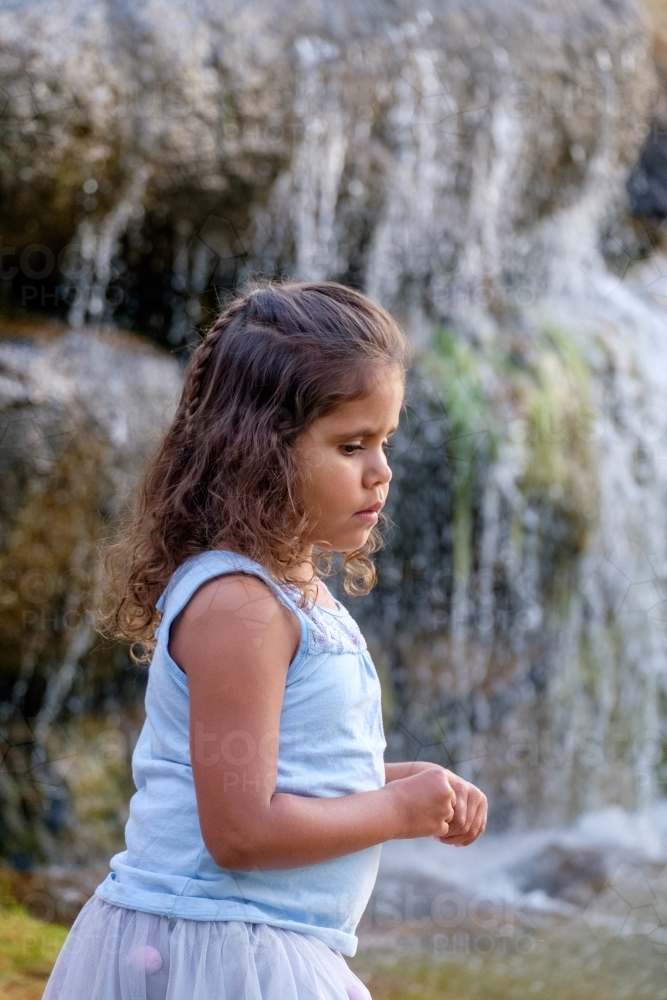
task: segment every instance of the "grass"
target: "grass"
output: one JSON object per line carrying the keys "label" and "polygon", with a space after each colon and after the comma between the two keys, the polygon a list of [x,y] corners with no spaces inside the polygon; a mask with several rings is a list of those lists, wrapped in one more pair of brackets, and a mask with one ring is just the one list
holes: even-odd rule
{"label": "grass", "polygon": [[37,1000],[41,997],[51,970],[68,932],[68,927],[54,923],[45,923],[31,917],[25,908],[17,903],[10,903],[0,908],[0,1000]]}
{"label": "grass", "polygon": [[[474,937],[465,934],[425,936],[401,935],[388,946],[363,948],[346,962],[368,987],[374,1000],[526,1000],[533,997],[539,1000],[631,1000],[667,1000],[666,949],[646,937],[627,935],[602,943],[584,928],[567,927],[556,931],[525,934],[506,939],[485,934]],[[45,923],[31,917],[24,907],[5,898],[0,907],[0,1000],[40,1000],[53,965],[69,929],[55,922]]]}
{"label": "grass", "polygon": [[[429,947],[425,940],[408,955],[405,948],[363,950],[347,961],[355,973],[365,982],[374,1000],[529,1000],[636,1000],[645,997],[655,1000],[667,1000],[667,978],[665,974],[665,950],[648,937],[636,935],[617,937],[602,944],[587,928],[570,926],[560,930],[519,936],[514,943],[486,935],[478,936],[479,949],[472,947],[473,939],[464,934],[451,937],[448,947]],[[439,935],[440,941],[447,941],[446,935]]]}

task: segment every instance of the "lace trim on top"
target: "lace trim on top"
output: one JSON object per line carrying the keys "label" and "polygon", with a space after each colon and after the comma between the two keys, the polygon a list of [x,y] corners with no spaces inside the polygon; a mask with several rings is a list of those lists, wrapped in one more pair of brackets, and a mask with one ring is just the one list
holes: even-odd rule
{"label": "lace trim on top", "polygon": [[[310,599],[306,606],[301,609],[308,618],[312,626],[310,634],[308,651],[312,653],[360,653],[368,648],[356,622],[341,604],[341,613],[332,614]],[[296,585],[285,583],[278,584],[296,603],[300,595],[300,590]]]}

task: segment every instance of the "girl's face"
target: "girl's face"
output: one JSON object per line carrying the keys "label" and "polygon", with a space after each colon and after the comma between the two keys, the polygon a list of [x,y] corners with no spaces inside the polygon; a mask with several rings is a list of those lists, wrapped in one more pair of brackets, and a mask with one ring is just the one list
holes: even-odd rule
{"label": "girl's face", "polygon": [[400,372],[390,370],[379,378],[376,386],[370,394],[358,400],[341,404],[329,414],[316,420],[296,440],[294,447],[299,469],[310,472],[310,479],[302,485],[301,494],[312,527],[304,538],[307,543],[335,551],[350,552],[362,547],[377,519],[377,513],[368,513],[368,508],[384,505],[392,475],[385,451],[387,440],[397,428],[404,394],[404,382]]}

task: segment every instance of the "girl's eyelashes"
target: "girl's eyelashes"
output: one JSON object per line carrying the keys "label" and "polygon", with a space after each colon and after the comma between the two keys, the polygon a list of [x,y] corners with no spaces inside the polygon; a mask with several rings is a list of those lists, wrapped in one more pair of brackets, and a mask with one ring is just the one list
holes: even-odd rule
{"label": "girl's eyelashes", "polygon": [[[355,451],[360,450],[364,450],[362,446],[358,445],[347,444],[340,446],[344,449],[352,449],[352,451],[345,451],[344,454],[351,455]],[[394,446],[386,442],[381,446],[385,449],[389,450],[393,448]]]}

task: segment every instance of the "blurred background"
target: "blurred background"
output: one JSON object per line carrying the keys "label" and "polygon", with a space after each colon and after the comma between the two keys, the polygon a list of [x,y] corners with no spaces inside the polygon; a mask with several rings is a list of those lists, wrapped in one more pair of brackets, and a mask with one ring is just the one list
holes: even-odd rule
{"label": "blurred background", "polygon": [[388,760],[435,760],[480,785],[490,799],[489,825],[481,841],[461,852],[429,840],[388,842],[352,964],[378,999],[541,996],[667,998],[667,9],[665,0],[508,0],[502,5],[485,0],[302,0],[297,4],[195,0],[5,0],[0,15],[0,942],[0,997],[38,997],[68,927],[120,849],[133,785],[129,762],[142,722],[146,671],[133,666],[125,646],[101,639],[93,619],[105,587],[98,551],[132,502],[144,462],[172,419],[188,354],[227,296],[256,274],[339,281],[360,289],[389,308],[417,346],[406,416],[394,443],[388,546],[376,557],[380,582],[368,597],[353,599],[331,586],[363,628],[382,681]]}

